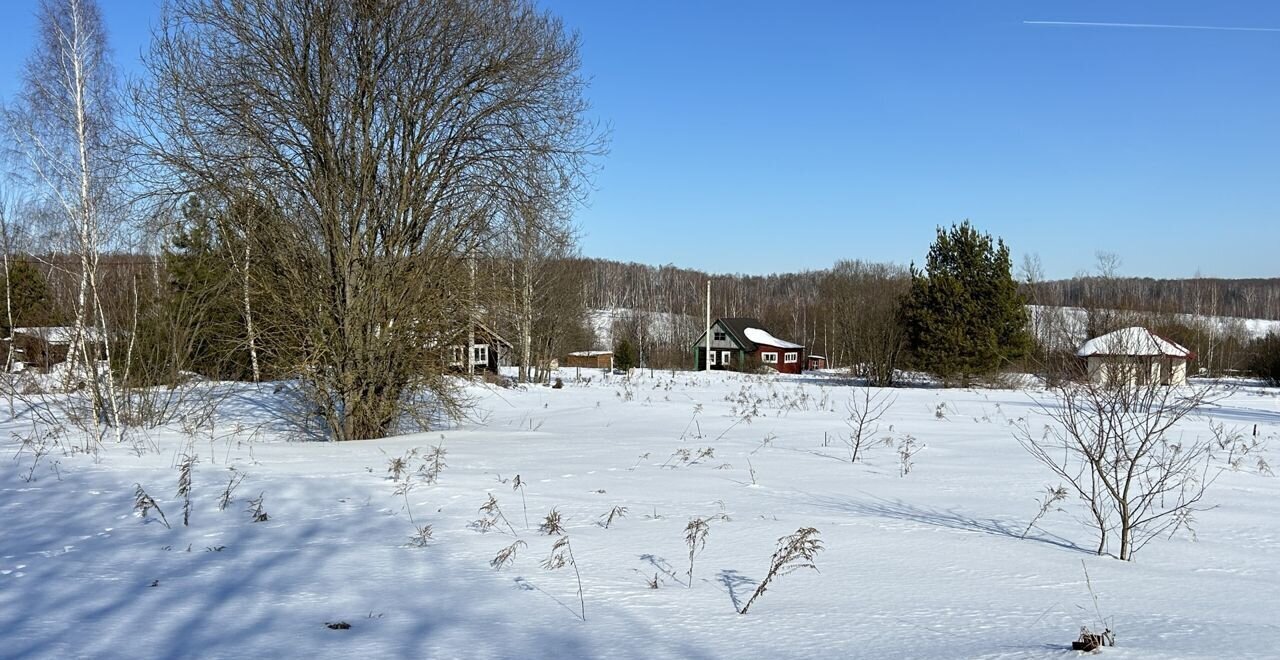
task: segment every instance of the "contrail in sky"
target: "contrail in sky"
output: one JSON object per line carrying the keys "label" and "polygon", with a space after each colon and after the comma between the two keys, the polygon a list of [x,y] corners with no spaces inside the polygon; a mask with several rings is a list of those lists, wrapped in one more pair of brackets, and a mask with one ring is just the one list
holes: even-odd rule
{"label": "contrail in sky", "polygon": [[1034,25],[1059,26],[1105,27],[1126,28],[1171,29],[1256,32],[1280,32],[1280,28],[1258,27],[1243,27],[1221,26],[1161,24],[1127,23],[1095,22],[1027,20],[1025,20],[1023,24]]}

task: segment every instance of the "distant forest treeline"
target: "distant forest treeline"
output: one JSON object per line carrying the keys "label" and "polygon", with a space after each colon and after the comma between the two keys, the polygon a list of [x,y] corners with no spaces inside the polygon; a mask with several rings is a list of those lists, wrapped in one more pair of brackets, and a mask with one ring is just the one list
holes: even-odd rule
{"label": "distant forest treeline", "polygon": [[[687,347],[702,333],[706,281],[712,282],[712,317],[756,317],[778,336],[805,344],[811,352],[828,356],[833,366],[886,361],[880,358],[899,345],[894,324],[898,297],[910,286],[907,267],[844,260],[827,269],[767,275],[717,274],[670,265],[658,266],[579,257],[569,269],[577,273],[585,306],[589,308],[630,310],[614,320],[613,339],[625,337],[638,344],[646,363],[658,366],[684,366],[692,358]],[[1280,320],[1280,278],[1231,280],[1215,278],[1163,279],[1104,276],[1082,276],[1064,280],[1034,281],[1025,267],[1019,277],[1023,293],[1029,304],[1117,310],[1144,314],[1100,321],[1103,317],[1089,311],[1086,331],[1099,332],[1112,322],[1152,323],[1210,356],[1220,351],[1200,349],[1200,344],[1217,345],[1223,338],[1193,339],[1193,334],[1169,328],[1169,315],[1235,317]],[[661,314],[661,321],[644,320],[645,313]],[[1222,370],[1238,366],[1222,361]]]}
{"label": "distant forest treeline", "polygon": [[1088,276],[1037,283],[1025,288],[1028,298],[1042,305],[1081,307],[1095,305],[1135,311],[1236,317],[1280,320],[1280,278],[1260,279],[1230,279],[1210,278],[1162,279],[1123,277],[1113,278]]}
{"label": "distant forest treeline", "polygon": [[[584,298],[589,308],[620,308],[699,315],[703,314],[705,282],[713,282],[712,316],[757,316],[798,337],[813,336],[814,330],[804,319],[820,317],[822,283],[837,272],[838,268],[766,275],[717,274],[670,265],[658,266],[588,258],[576,260],[583,273]],[[1078,307],[1103,306],[1134,311],[1280,320],[1280,278],[1254,279],[1193,278],[1183,279],[1085,276],[1023,284],[1023,290],[1030,304]],[[906,275],[906,267],[888,266]]]}

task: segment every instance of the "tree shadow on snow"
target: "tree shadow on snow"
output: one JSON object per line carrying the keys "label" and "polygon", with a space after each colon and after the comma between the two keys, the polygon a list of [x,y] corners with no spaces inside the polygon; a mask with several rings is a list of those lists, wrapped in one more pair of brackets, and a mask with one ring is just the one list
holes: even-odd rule
{"label": "tree shadow on snow", "polygon": [[974,532],[1020,540],[1042,543],[1089,554],[1094,554],[1071,541],[1038,529],[1032,529],[1024,539],[1022,533],[1026,528],[1025,523],[973,516],[955,509],[941,509],[911,504],[903,501],[872,497],[863,500],[815,495],[806,495],[811,503],[821,507],[856,515],[885,518],[956,530]]}
{"label": "tree shadow on snow", "polygon": [[[51,478],[28,484],[19,479],[15,461],[0,466],[0,508],[8,513],[0,544],[0,617],[7,625],[2,657],[295,657],[303,655],[374,657],[570,658],[609,655],[622,658],[707,657],[704,651],[661,633],[625,609],[587,595],[588,624],[529,592],[512,591],[508,577],[496,575],[484,562],[458,556],[447,539],[426,548],[408,547],[409,523],[403,516],[358,503],[364,493],[352,492],[343,499],[320,497],[308,480],[255,482],[253,493],[265,489],[270,520],[252,523],[241,498],[223,512],[211,504],[220,485],[198,471],[192,527],[181,526],[181,505],[170,499],[161,500],[173,529],[144,521],[131,513],[135,479],[171,483],[172,470],[138,470],[124,474],[86,464],[64,466],[61,482]],[[626,630],[628,644],[618,648],[603,631]],[[350,629],[331,630],[327,622],[349,622]],[[347,484],[326,485],[329,494]]]}

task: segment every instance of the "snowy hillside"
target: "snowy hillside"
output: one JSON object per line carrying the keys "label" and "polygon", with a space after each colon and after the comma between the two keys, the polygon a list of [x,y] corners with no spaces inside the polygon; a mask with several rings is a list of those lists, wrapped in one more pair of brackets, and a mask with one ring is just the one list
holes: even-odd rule
{"label": "snowy hillside", "polygon": [[[0,431],[5,459],[0,465],[0,617],[6,633],[0,656],[17,658],[290,657],[571,658],[1059,658],[1082,626],[1107,618],[1120,643],[1102,654],[1112,658],[1265,658],[1280,646],[1280,481],[1248,469],[1224,472],[1211,491],[1195,533],[1154,540],[1132,563],[1094,556],[1081,504],[1069,500],[1022,536],[1037,508],[1035,498],[1056,479],[1018,447],[1012,423],[1032,415],[1044,392],[901,389],[862,463],[848,463],[846,406],[855,388],[837,379],[677,373],[565,383],[564,389],[470,390],[478,405],[473,420],[440,432],[344,444],[287,441],[268,413],[281,402],[267,389],[242,388],[212,423],[188,435],[177,429],[134,438],[142,452],[112,442],[86,456],[66,435],[21,446],[32,425],[21,405]],[[1211,418],[1273,440],[1280,434],[1280,398],[1275,390],[1242,388],[1208,410]],[[780,576],[744,616],[735,611],[764,578],[778,539],[806,526],[818,529],[823,546],[816,568]],[[182,454],[194,455],[189,527],[177,491]],[[581,601],[574,566],[543,568],[557,538],[567,538],[581,578]],[[685,527],[694,517],[710,520],[704,548],[694,554],[692,577]],[[157,501],[166,519],[134,513],[138,486]],[[552,509],[562,514],[566,537],[543,536],[538,526]],[[898,452],[909,438],[918,449],[906,474]],[[514,545],[514,561],[495,570],[495,554]],[[430,481],[432,447],[444,451],[436,480]],[[260,497],[266,521],[253,522],[250,499]],[[224,511],[218,503],[227,485],[242,477]],[[1180,428],[1186,435],[1206,433],[1207,419]],[[424,548],[416,528],[431,525]]]}
{"label": "snowy hillside", "polygon": [[[1216,316],[1197,317],[1189,314],[1179,314],[1175,317],[1186,323],[1201,321],[1215,324],[1220,331],[1233,331],[1238,329],[1251,339],[1261,338],[1273,333],[1280,334],[1280,321],[1274,320]],[[1083,308],[1073,307],[1053,307],[1029,305],[1027,307],[1034,321],[1043,320],[1051,313],[1061,313],[1067,332],[1071,335],[1070,340],[1075,343],[1081,343],[1085,340],[1086,312]]]}
{"label": "snowy hillside", "polygon": [[588,311],[588,324],[597,339],[597,348],[611,348],[616,344],[613,336],[615,323],[625,323],[633,320],[641,326],[649,336],[665,342],[692,342],[694,337],[702,332],[701,324],[706,322],[692,316],[665,312],[654,312],[621,308],[602,308]]}

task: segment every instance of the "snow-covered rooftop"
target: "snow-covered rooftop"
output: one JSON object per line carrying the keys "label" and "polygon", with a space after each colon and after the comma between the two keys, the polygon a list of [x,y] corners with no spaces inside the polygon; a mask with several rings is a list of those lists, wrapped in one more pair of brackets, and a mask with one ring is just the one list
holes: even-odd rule
{"label": "snow-covered rooftop", "polygon": [[[51,344],[57,345],[62,344],[70,344],[75,336],[75,328],[71,326],[50,326],[48,327],[17,327],[12,329],[12,335],[22,335],[39,338]],[[91,341],[97,341],[99,336],[96,328],[86,327],[81,330],[86,340]]]}
{"label": "snow-covered rooftop", "polygon": [[575,357],[595,357],[603,355],[609,355],[613,353],[610,351],[577,351],[575,352],[571,352],[567,355]]}
{"label": "snow-covered rooftop", "polygon": [[748,340],[754,343],[788,349],[803,349],[802,345],[797,344],[778,339],[765,330],[757,328],[746,328],[744,332]]}
{"label": "snow-covered rooftop", "polygon": [[1146,328],[1140,327],[1128,327],[1088,340],[1077,352],[1077,356],[1081,357],[1115,355],[1132,356],[1166,356],[1187,358],[1191,357],[1191,351],[1182,346],[1159,337]]}

